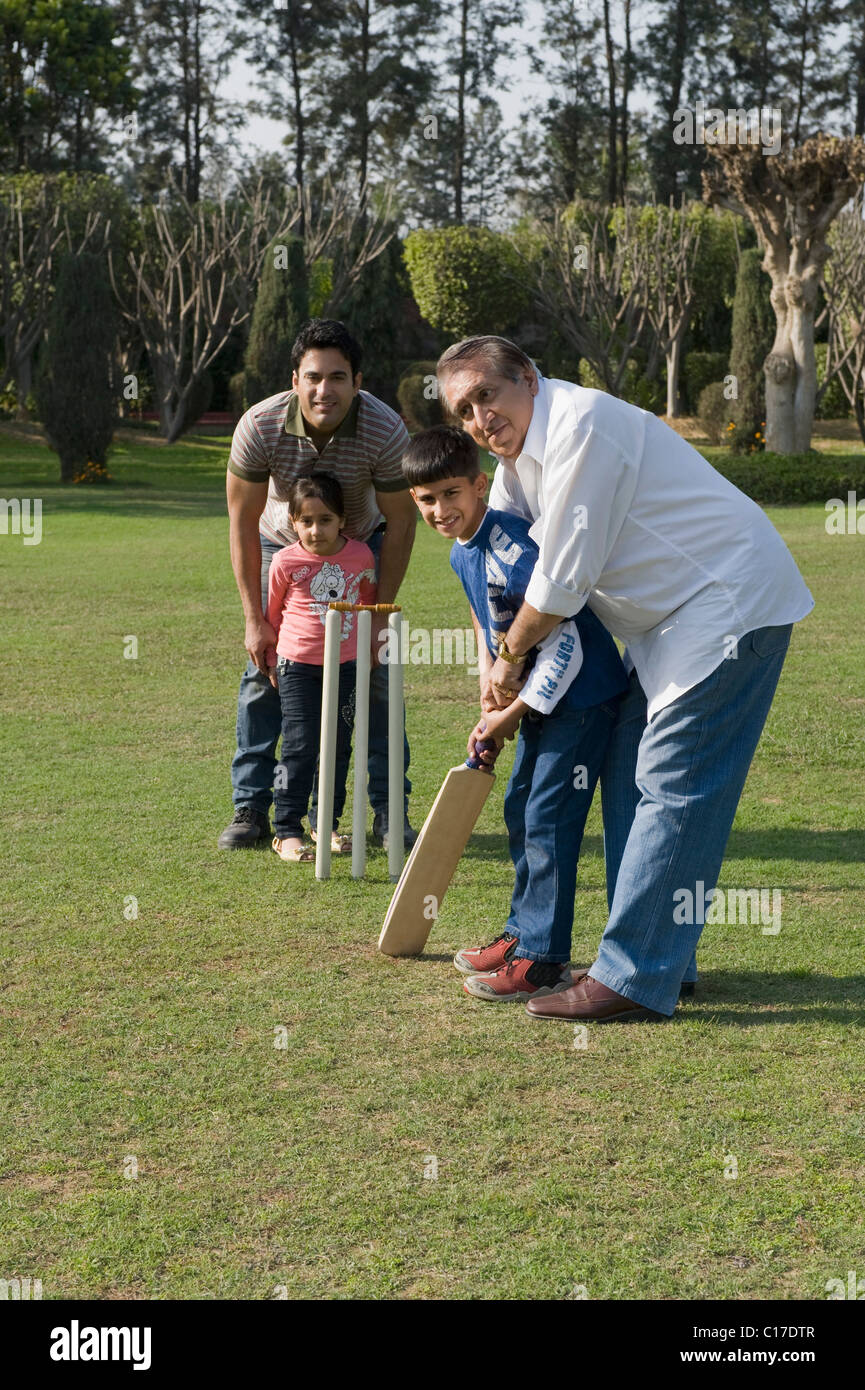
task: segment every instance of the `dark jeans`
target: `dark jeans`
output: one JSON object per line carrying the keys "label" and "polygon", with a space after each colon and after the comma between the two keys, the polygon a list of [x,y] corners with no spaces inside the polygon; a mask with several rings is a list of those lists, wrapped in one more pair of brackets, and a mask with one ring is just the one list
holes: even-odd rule
{"label": "dark jeans", "polygon": [[[322,698],[323,668],[279,658],[277,672],[282,718],[282,737],[281,758],[276,767],[274,787],[275,833],[279,838],[303,837],[302,819],[307,813],[318,762]],[[333,829],[337,829],[346,799],[346,783],[351,753],[351,739],[353,726],[356,666],[354,662],[343,662],[339,670],[339,715],[337,723]]]}
{"label": "dark jeans", "polygon": [[[278,693],[250,660],[241,679],[237,715],[237,750],[232,762],[231,774],[234,807],[247,805],[266,815],[270,808],[276,762],[275,751],[282,724],[282,712]],[[373,670],[370,683],[368,794],[374,812],[387,822],[388,808],[387,666],[378,666]],[[269,568],[273,557],[282,548],[261,536],[262,564],[262,611],[266,610]],[[379,531],[366,541],[378,561],[382,535]],[[317,786],[314,782],[309,820],[312,828],[316,825]],[[404,737],[404,767],[408,771],[410,756],[408,742]],[[407,775],[403,786],[406,804],[412,788]]]}
{"label": "dark jeans", "polygon": [[586,709],[572,709],[561,704],[547,717],[532,713],[522,720],[513,768],[503,804],[515,874],[514,890],[506,929],[519,937],[516,957],[564,964],[570,957],[577,872],[585,824],[615,721],[618,701]]}

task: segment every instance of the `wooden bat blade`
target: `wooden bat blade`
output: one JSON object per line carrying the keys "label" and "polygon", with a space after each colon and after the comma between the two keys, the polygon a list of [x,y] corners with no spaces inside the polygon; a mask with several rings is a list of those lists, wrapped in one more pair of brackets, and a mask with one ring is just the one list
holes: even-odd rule
{"label": "wooden bat blade", "polygon": [[416,955],[422,951],[453,875],[495,780],[494,775],[462,765],[449,771],[425,821],[395,889],[381,932],[378,945],[380,952],[393,956]]}

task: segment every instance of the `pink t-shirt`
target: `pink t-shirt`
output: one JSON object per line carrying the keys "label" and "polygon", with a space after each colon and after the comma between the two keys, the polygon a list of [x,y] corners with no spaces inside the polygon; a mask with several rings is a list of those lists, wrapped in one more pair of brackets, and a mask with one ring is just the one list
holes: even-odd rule
{"label": "pink t-shirt", "polygon": [[[325,621],[329,601],[369,604],[375,602],[376,588],[374,555],[365,543],[347,537],[342,550],[332,556],[317,556],[305,550],[298,541],[276,553],[270,567],[266,619],[277,633],[277,654],[287,659],[313,665],[323,665]],[[356,613],[343,613],[342,619],[340,663],[356,659],[357,634]]]}

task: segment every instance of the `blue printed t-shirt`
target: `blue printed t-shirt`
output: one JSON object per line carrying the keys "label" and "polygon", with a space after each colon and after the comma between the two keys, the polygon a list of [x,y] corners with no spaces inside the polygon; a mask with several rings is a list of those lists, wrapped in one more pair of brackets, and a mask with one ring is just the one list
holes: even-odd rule
{"label": "blue printed t-shirt", "polygon": [[[488,508],[481,526],[472,538],[464,543],[456,541],[451,549],[450,562],[461,583],[483,630],[490,653],[496,657],[499,640],[508,630],[522,604],[539,552],[529,533],[529,525],[523,518],[508,512]],[[584,606],[574,618],[583,650],[583,665],[561,701],[564,706],[579,709],[589,708],[613,699],[627,688],[627,676],[614,641],[599,619]]]}

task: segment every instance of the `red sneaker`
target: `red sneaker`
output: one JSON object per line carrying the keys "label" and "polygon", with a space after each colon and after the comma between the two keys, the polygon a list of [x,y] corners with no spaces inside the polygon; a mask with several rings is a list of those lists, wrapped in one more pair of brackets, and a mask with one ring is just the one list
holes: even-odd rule
{"label": "red sneaker", "polygon": [[483,948],[472,948],[459,951],[454,958],[455,967],[464,974],[470,974],[494,971],[505,965],[512,958],[519,939],[517,935],[506,931]]}
{"label": "red sneaker", "polygon": [[566,964],[533,961],[525,958],[512,958],[507,964],[494,972],[471,975],[463,984],[464,991],[474,996],[493,1002],[516,1002],[564,991],[572,986],[571,972]]}

